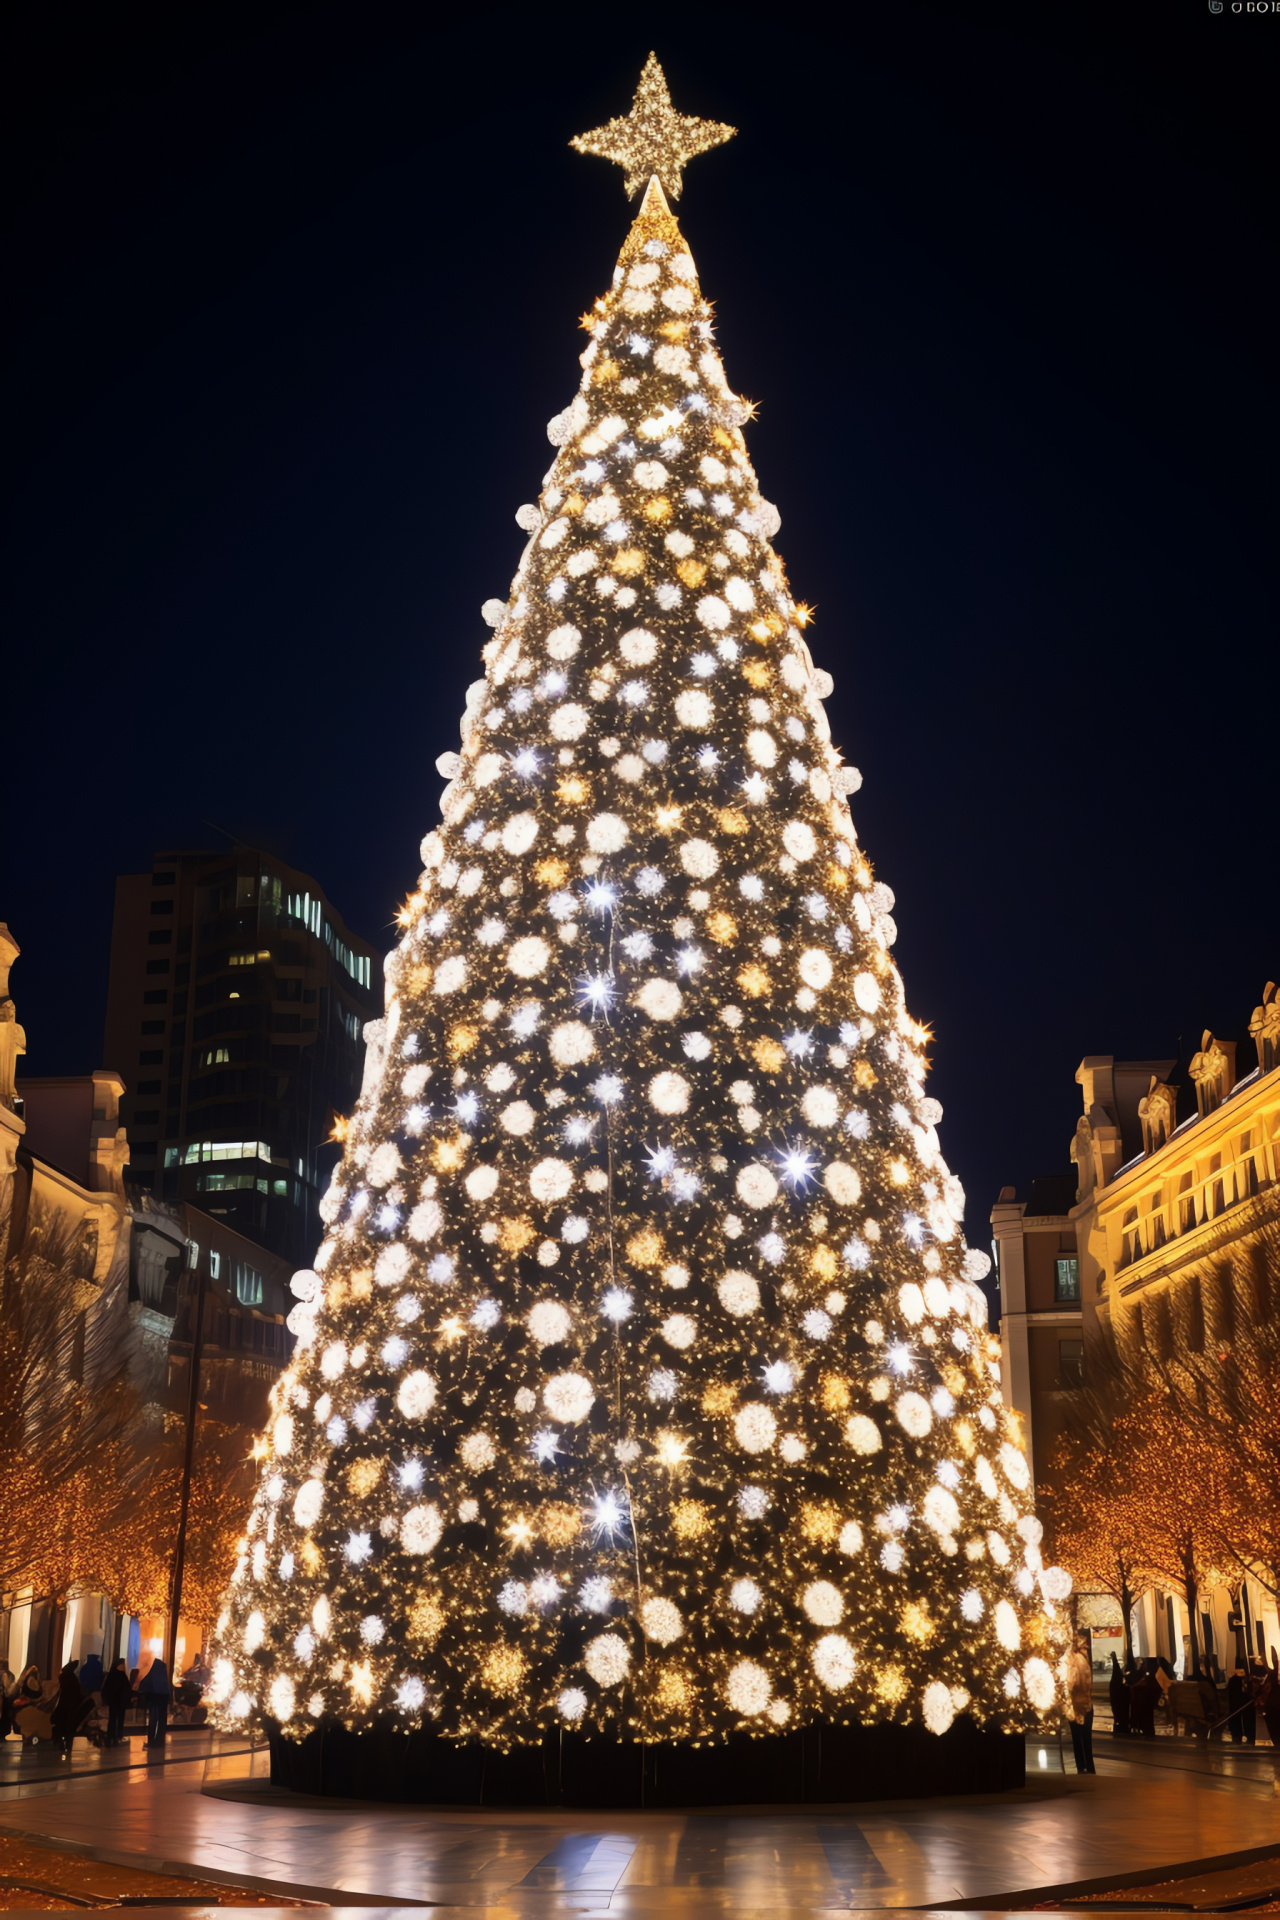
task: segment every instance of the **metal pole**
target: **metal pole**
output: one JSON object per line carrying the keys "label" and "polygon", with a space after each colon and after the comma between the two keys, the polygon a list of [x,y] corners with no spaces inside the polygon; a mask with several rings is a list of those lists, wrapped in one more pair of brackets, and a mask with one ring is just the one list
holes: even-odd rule
{"label": "metal pole", "polygon": [[206,1277],[202,1267],[197,1274],[196,1302],[179,1517],[174,1554],[167,1653],[171,1687],[175,1696],[177,1690],[176,1653],[184,1571],[186,1541],[196,1425],[199,1408],[199,1388],[203,1333],[203,1316],[206,1287]]}

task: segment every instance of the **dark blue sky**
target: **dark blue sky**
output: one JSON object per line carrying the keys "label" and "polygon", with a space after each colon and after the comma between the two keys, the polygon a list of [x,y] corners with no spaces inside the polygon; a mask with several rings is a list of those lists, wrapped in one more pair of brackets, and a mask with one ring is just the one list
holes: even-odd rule
{"label": "dark blue sky", "polygon": [[505,593],[523,539],[511,518],[550,462],[544,424],[575,390],[578,315],[605,285],[629,217],[617,169],[570,153],[567,138],[624,108],[652,44],[682,109],[738,124],[739,139],[690,165],[679,212],[719,320],[729,379],[762,407],[749,441],[796,592],[817,605],[813,655],[834,674],[833,733],[867,777],[854,814],[877,871],[898,893],[899,959],[916,1016],[932,1021],[945,1150],[968,1187],[974,1240],[998,1187],[1066,1164],[1082,1053],[1160,1054],[1242,1025],[1280,961],[1276,906],[1276,449],[1280,436],[1274,100],[1280,16],[1211,15],[1205,0],[1139,5],[853,5],[834,29],[817,9],[687,6],[677,12],[473,6],[445,29],[424,6],[68,8],[31,0],[12,17],[5,57],[7,322],[3,592],[4,831],[0,907],[24,949],[13,982],[35,1072],[83,1072],[99,1062],[113,878],[169,843],[216,844],[213,821],[313,871],[354,926],[378,940],[410,885],[482,640],[481,601]]}

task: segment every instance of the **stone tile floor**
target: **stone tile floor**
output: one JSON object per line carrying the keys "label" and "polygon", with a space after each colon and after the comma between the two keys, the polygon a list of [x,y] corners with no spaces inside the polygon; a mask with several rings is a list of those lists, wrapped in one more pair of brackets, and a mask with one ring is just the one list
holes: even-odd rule
{"label": "stone tile floor", "polygon": [[[36,1782],[42,1785],[69,1777],[95,1776],[150,1764],[144,1735],[132,1732],[118,1748],[94,1748],[85,1738],[74,1741],[70,1761],[61,1760],[52,1742],[42,1741],[32,1748],[25,1748],[20,1738],[13,1735],[0,1741],[0,1806],[14,1791]],[[166,1760],[205,1761],[211,1757],[247,1754],[252,1750],[245,1735],[225,1735],[202,1729],[183,1729],[169,1734],[165,1750]]]}
{"label": "stone tile floor", "polygon": [[429,1902],[437,1913],[525,1920],[575,1913],[620,1916],[729,1916],[746,1920],[935,1905],[1188,1862],[1280,1842],[1280,1800],[1270,1751],[1197,1750],[1170,1740],[1140,1752],[1099,1740],[1097,1776],[1063,1774],[1057,1742],[1028,1742],[1028,1790],[987,1799],[880,1803],[851,1807],[600,1814],[253,1803],[209,1797],[201,1785],[267,1778],[266,1754],[234,1753],[43,1778],[0,1787],[0,1828],[58,1838],[141,1864],[190,1867],[372,1910],[380,1902]]}

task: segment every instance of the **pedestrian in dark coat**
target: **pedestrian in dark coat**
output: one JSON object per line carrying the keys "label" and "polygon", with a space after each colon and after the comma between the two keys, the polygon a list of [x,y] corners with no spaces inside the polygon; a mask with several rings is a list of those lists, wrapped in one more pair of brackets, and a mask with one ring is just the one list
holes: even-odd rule
{"label": "pedestrian in dark coat", "polygon": [[1271,1669],[1266,1673],[1258,1692],[1258,1702],[1273,1747],[1280,1753],[1280,1660],[1274,1647],[1270,1651]]}
{"label": "pedestrian in dark coat", "polygon": [[69,1759],[74,1738],[85,1710],[85,1696],[78,1677],[78,1661],[73,1660],[66,1663],[60,1674],[57,1700],[50,1717],[54,1739],[58,1745],[60,1758]]}
{"label": "pedestrian in dark coat", "polygon": [[81,1686],[86,1696],[100,1692],[104,1676],[104,1671],[101,1657],[95,1653],[87,1657],[81,1665],[79,1676]]}
{"label": "pedestrian in dark coat", "polygon": [[1227,1683],[1227,1701],[1231,1738],[1235,1743],[1256,1744],[1256,1713],[1254,1688],[1243,1664],[1237,1664]]}
{"label": "pedestrian in dark coat", "polygon": [[1148,1661],[1130,1688],[1130,1725],[1133,1733],[1142,1737],[1155,1738],[1154,1712],[1161,1697],[1161,1690]]}
{"label": "pedestrian in dark coat", "polygon": [[137,1690],[147,1709],[148,1717],[147,1746],[163,1746],[165,1742],[170,1698],[172,1690],[166,1663],[158,1656],[139,1680]]}
{"label": "pedestrian in dark coat", "polygon": [[134,1698],[124,1658],[118,1658],[110,1673],[105,1676],[101,1689],[101,1696],[108,1715],[106,1743],[109,1747],[123,1743],[125,1715]]}
{"label": "pedestrian in dark coat", "polygon": [[1130,1734],[1130,1711],[1129,1688],[1125,1680],[1116,1655],[1113,1651],[1111,1656],[1111,1673],[1109,1679],[1109,1697],[1112,1714],[1113,1734],[1122,1737]]}

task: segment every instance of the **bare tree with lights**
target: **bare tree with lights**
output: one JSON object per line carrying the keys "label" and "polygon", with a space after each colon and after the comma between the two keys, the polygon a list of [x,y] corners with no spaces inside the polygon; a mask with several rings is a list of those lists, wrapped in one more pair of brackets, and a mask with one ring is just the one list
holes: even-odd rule
{"label": "bare tree with lights", "polygon": [[875,879],[848,810],[860,779],[829,742],[827,673],[815,670],[742,434],[751,409],[728,387],[692,259],[670,210],[684,161],[733,130],[675,114],[653,58],[631,114],[574,143],[620,162],[643,200],[609,288],[587,317],[580,390],[547,431],[558,451],[537,502],[515,516],[529,537],[507,599],[486,604],[485,675],[468,690],[461,751],[441,756],[443,826],[427,835],[343,1158],[321,1209],[329,1229],[311,1272],[295,1278],[297,1354],[275,1389],[259,1494],[220,1627],[215,1689],[228,1724],[260,1715],[298,1738],[316,1725],[425,1727],[503,1749],[566,1727],[649,1741],[691,1741],[837,1720],[1019,1728],[1055,1703],[1055,1610],[1070,1582],[1043,1564],[1017,1420],[1005,1410],[979,1281],[990,1263],[962,1243],[963,1196],[938,1147],[939,1104],[924,1093],[927,1033],[908,1013],[894,960],[893,894]]}

